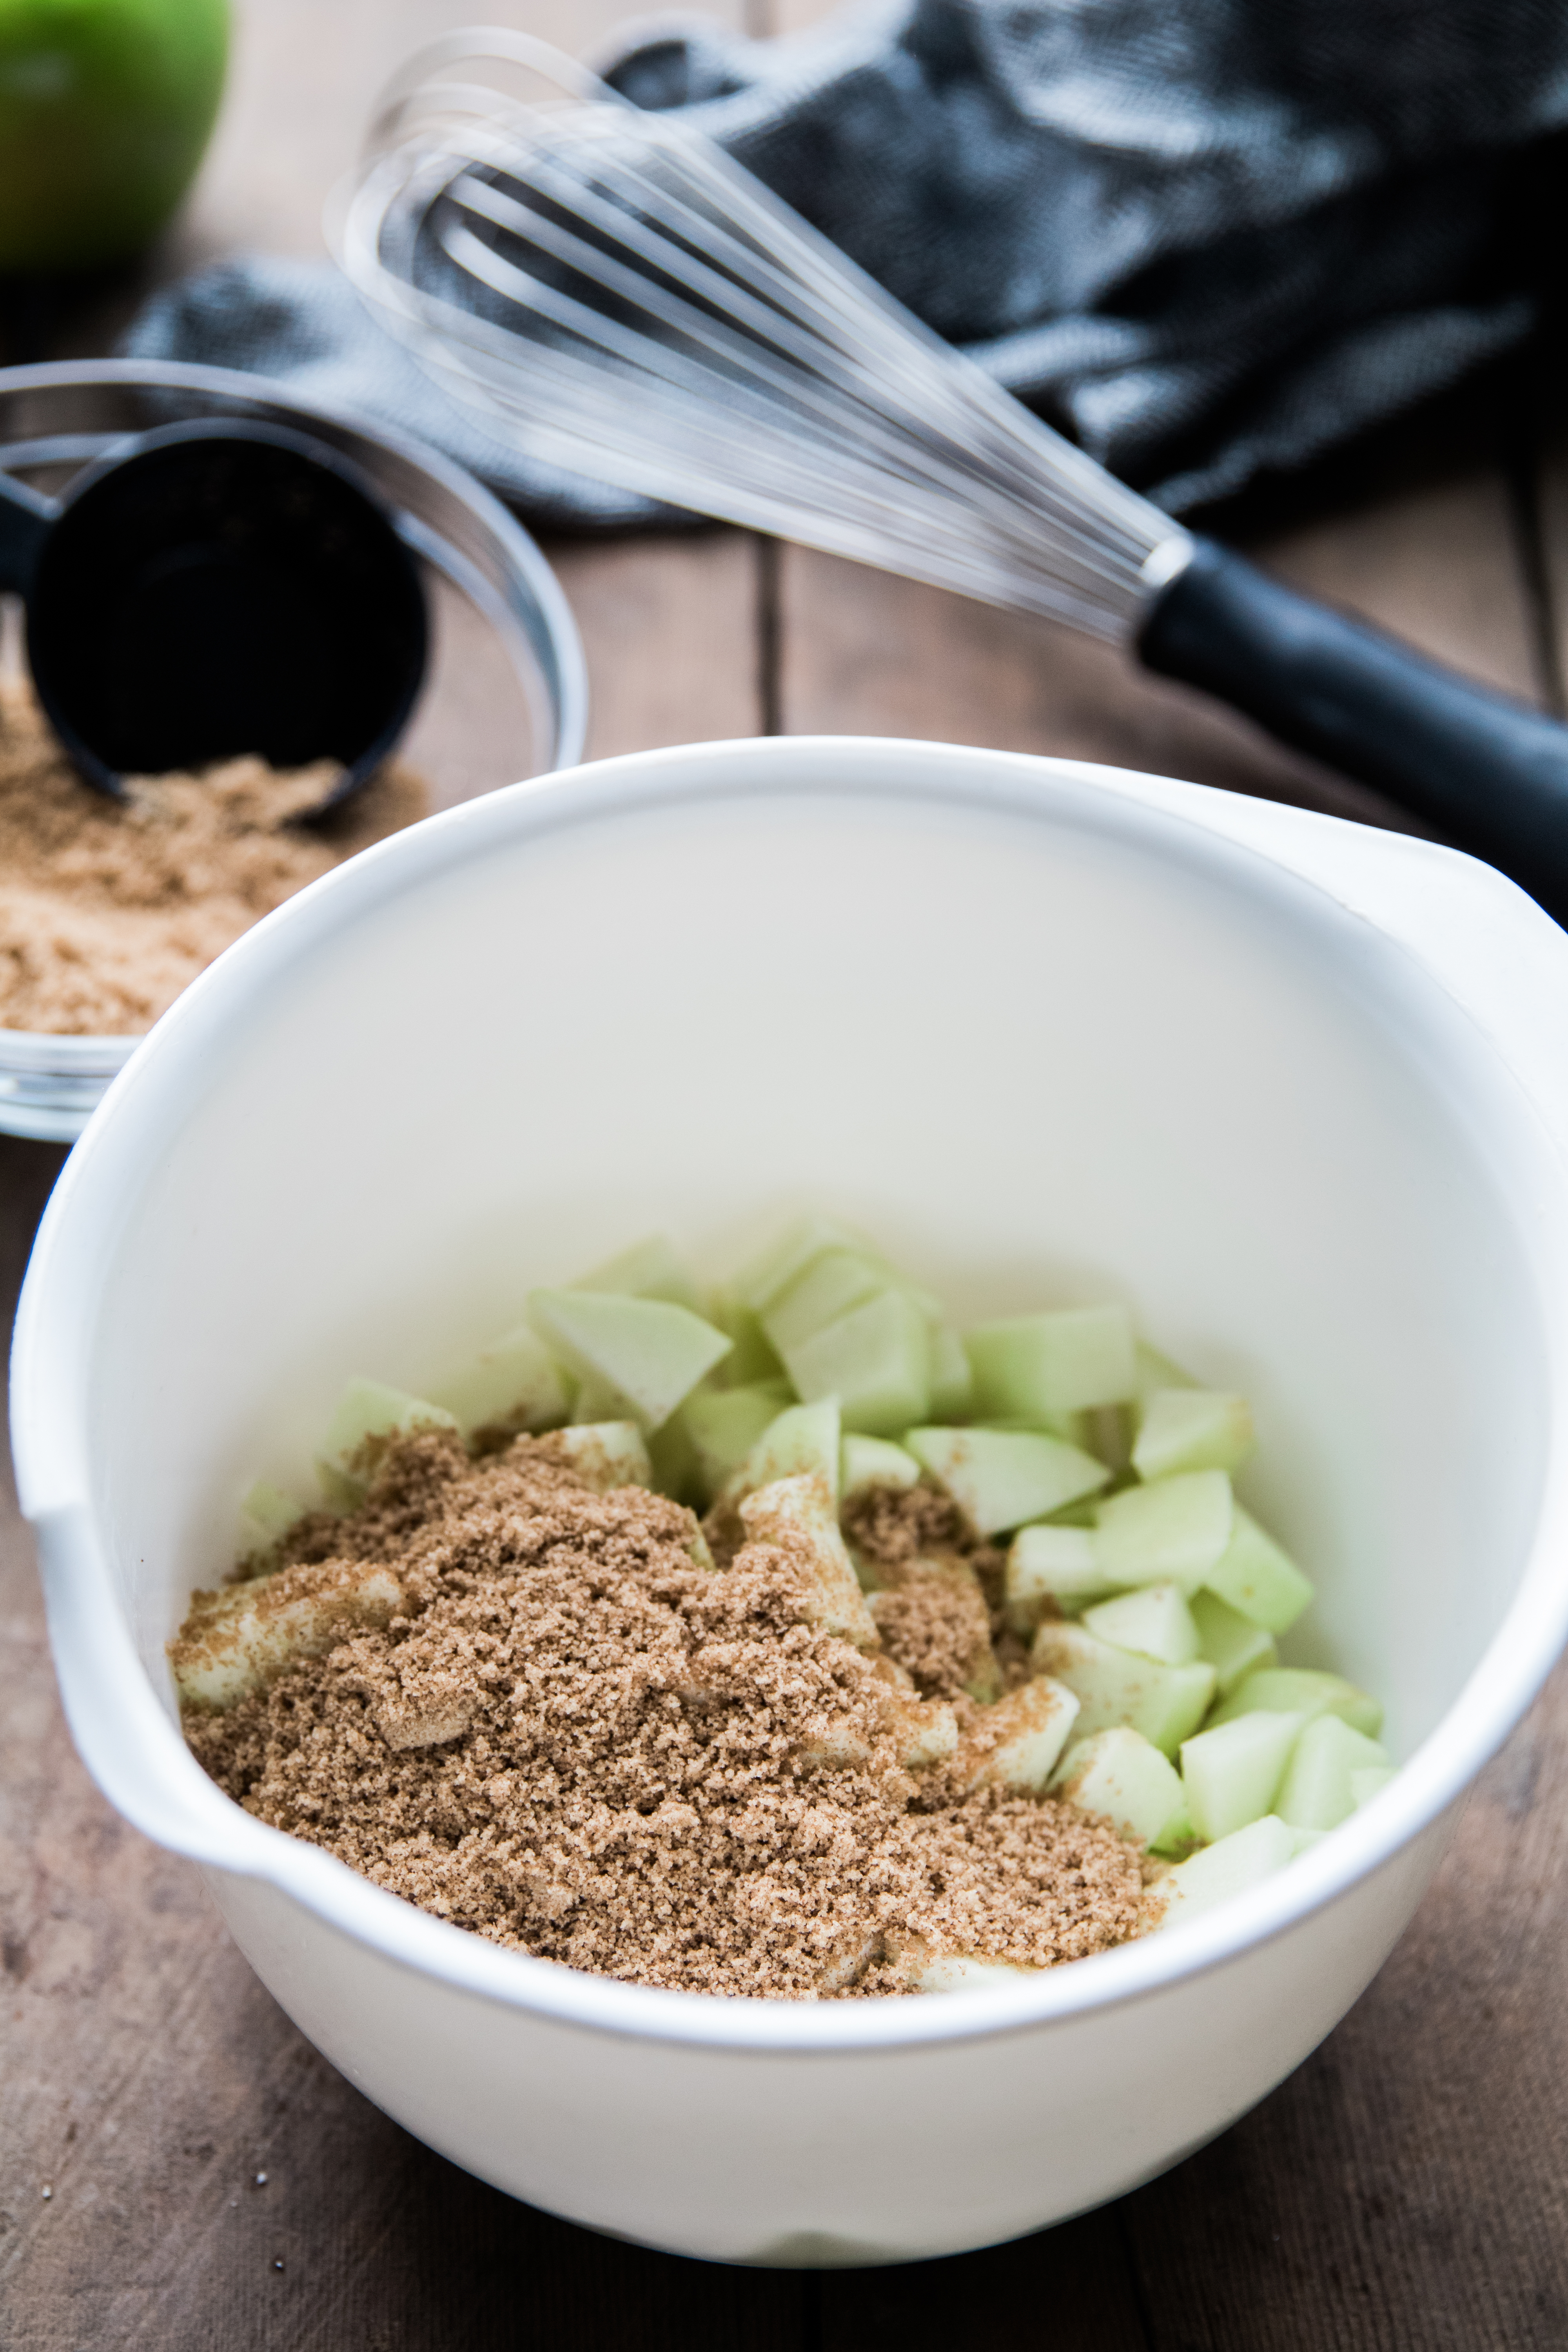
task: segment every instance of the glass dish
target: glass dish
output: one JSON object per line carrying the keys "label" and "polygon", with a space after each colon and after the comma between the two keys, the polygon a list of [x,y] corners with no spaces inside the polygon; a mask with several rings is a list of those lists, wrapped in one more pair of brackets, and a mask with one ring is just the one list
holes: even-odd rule
{"label": "glass dish", "polygon": [[[236,415],[296,426],[350,457],[393,510],[400,534],[420,560],[431,617],[431,655],[424,690],[398,753],[429,780],[433,807],[448,807],[522,778],[574,764],[581,755],[587,717],[585,668],[575,625],[558,583],[538,548],[508,510],[469,477],[426,446],[331,407],[297,399],[265,379],[226,370],[140,361],[95,361],[0,370],[0,469],[54,495],[123,436],[172,422]],[[73,1140],[139,1040],[136,1035],[61,1035],[0,1028],[0,1132],[51,1140]]]}

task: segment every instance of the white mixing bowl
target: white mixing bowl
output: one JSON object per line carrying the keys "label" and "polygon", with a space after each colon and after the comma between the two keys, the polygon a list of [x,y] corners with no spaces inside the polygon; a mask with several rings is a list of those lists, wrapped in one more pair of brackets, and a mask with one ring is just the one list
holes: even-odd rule
{"label": "white mixing bowl", "polygon": [[[928,2256],[1007,2238],[1117,2195],[1219,2132],[1299,2063],[1368,1983],[1428,1882],[1467,1786],[1528,1705],[1565,1636],[1568,1295],[1568,939],[1490,869],[1426,844],[1190,786],[1064,762],[904,742],[796,739],[657,752],[516,787],[389,840],[282,907],[184,995],[117,1083],[68,1165],[41,1231],[16,1340],[14,1430],[25,1508],[38,1530],[58,1665],[76,1739],[101,1787],[134,1824],[199,1862],[241,1948],[303,2032],[378,2105],[462,2166],[539,2206],[651,2244],[731,2261],[847,2263]],[[258,1474],[299,1489],[340,1383],[360,1370],[415,1390],[519,1317],[525,1294],[658,1227],[717,1270],[801,1204],[852,1216],[964,1315],[1121,1292],[1160,1346],[1256,1400],[1262,1443],[1247,1492],[1321,1585],[1297,1657],[1337,1665],[1385,1698],[1401,1773],[1353,1822],[1263,1887],[1196,1922],[1002,1992],[842,2005],[728,2001],[625,1987],[509,1954],[414,1909],[231,1804],[181,1743],[163,1652],[192,1587],[223,1572],[241,1489]]]}

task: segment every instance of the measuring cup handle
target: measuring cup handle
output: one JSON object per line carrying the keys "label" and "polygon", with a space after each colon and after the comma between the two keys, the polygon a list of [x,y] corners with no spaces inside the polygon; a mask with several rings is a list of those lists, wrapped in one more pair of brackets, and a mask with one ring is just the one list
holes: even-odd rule
{"label": "measuring cup handle", "polygon": [[26,593],[43,544],[58,511],[55,501],[0,472],[0,592],[8,590]]}

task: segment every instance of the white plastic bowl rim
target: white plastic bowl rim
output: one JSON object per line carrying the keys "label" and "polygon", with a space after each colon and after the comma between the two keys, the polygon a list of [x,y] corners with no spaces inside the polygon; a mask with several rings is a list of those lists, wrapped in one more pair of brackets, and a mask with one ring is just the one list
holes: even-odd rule
{"label": "white plastic bowl rim", "polygon": [[[1549,1460],[1531,1556],[1500,1627],[1447,1714],[1373,1801],[1280,1874],[1193,1921],[1005,1989],[847,2004],[712,1997],[632,1986],[506,1951],[379,1888],[322,1852],[249,1817],[207,1780],[151,1688],[100,1550],[77,1444],[58,1433],[70,1417],[43,1303],[69,1284],[60,1248],[72,1202],[103,1152],[155,1149],[161,1077],[265,991],[268,977],[349,921],[498,840],[600,821],[637,807],[769,790],[965,801],[1156,844],[1163,855],[1232,876],[1256,900],[1287,907],[1324,894],[1381,940],[1405,946],[1418,997],[1443,990],[1472,1016],[1479,1044],[1513,1078],[1568,1198],[1568,1070],[1550,998],[1568,1006],[1568,938],[1505,878],[1447,848],[1204,788],[1076,761],[874,739],[793,738],[677,748],[534,779],[455,808],[376,846],[301,892],[239,940],[169,1011],[112,1087],[67,1167],[40,1231],[18,1318],[13,1357],[13,1439],[24,1509],[38,1534],[53,1642],[72,1731],[90,1771],[126,1818],[157,1842],[218,1871],[266,1880],[357,1943],[455,1990],[605,2035],[756,2053],[872,2052],[1003,2034],[1143,1997],[1273,1939],[1371,1874],[1455,1805],[1530,1706],[1568,1635],[1568,1448]],[[1548,1343],[1568,1361],[1568,1307],[1542,1303]],[[1492,922],[1475,922],[1489,897]]]}

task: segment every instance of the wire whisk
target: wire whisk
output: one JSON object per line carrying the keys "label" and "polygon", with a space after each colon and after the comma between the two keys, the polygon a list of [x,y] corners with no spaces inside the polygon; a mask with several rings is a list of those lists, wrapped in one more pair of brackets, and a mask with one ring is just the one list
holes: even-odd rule
{"label": "wire whisk", "polygon": [[[916,321],[721,150],[677,120],[640,110],[524,35],[457,36],[420,59],[381,118],[338,233],[340,255],[353,281],[435,374],[530,454],[652,496],[1114,638],[1121,638],[1149,592],[1145,568],[1156,548],[1183,553],[1188,536],[1155,508],[1121,487]],[[447,77],[452,66],[500,60],[530,66],[563,84],[566,102],[528,102]]]}
{"label": "wire whisk", "polygon": [[[1148,667],[1216,693],[1289,743],[1369,783],[1496,863],[1568,919],[1568,731],[1299,596],[1131,491],[939,340],[735,162],[679,116],[641,110],[531,37],[487,30],[456,35],[416,58],[391,90],[334,224],[339,258],[374,311],[501,440],[553,465],[1125,644]],[[492,79],[521,68],[546,95],[518,98]]]}

